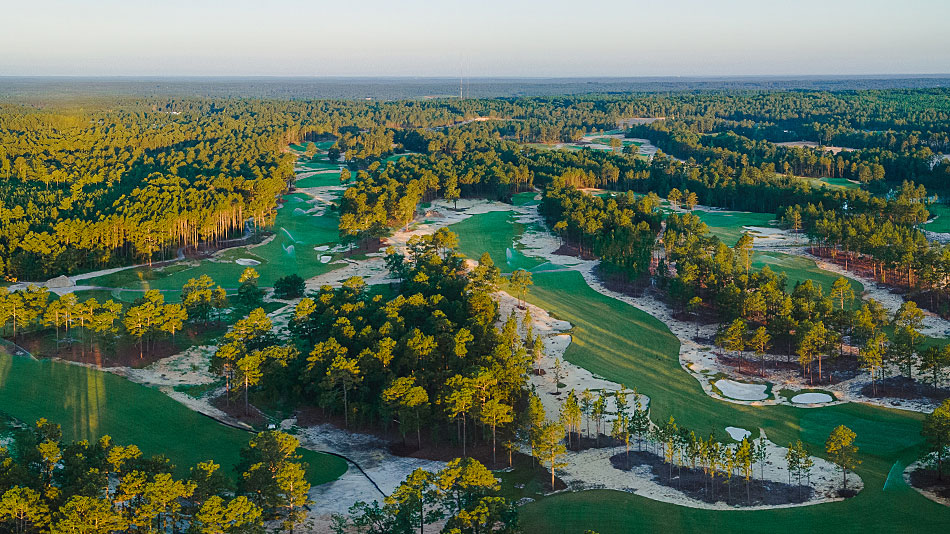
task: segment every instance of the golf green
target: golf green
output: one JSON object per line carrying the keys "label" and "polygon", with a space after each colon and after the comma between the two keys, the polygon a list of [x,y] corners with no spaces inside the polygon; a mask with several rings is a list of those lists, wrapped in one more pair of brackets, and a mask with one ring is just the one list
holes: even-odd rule
{"label": "golf green", "polygon": [[726,211],[704,211],[696,210],[692,212],[699,217],[708,227],[709,232],[717,237],[730,247],[734,245],[745,231],[744,227],[748,226],[769,227],[771,221],[775,219],[774,215],[762,213]]}
{"label": "golf green", "polygon": [[[788,278],[786,290],[792,291],[796,283],[811,280],[822,287],[824,295],[830,295],[832,284],[841,276],[835,273],[821,269],[817,265],[815,261],[805,257],[778,252],[766,251],[756,251],[753,255],[752,264],[753,269],[760,269],[767,265],[773,271],[777,273],[784,272]],[[853,279],[848,278],[855,295],[861,295],[864,289],[863,284]]]}

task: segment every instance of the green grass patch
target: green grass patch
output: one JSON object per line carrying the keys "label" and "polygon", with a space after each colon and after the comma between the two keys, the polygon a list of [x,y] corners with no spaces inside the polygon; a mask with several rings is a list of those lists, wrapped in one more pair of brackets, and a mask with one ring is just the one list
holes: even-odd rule
{"label": "green grass patch", "polygon": [[745,231],[744,226],[750,226],[769,227],[775,218],[773,214],[746,212],[724,211],[704,211],[696,210],[692,212],[699,217],[709,228],[709,232],[716,236],[730,247],[734,245]]}
{"label": "green grass patch", "polygon": [[521,246],[516,242],[525,230],[525,225],[515,221],[515,215],[508,211],[496,211],[473,216],[461,222],[449,226],[450,230],[459,234],[459,251],[469,258],[478,260],[484,252],[488,252],[496,265],[503,272],[511,272],[518,269],[530,270],[544,263],[541,259],[527,256],[521,252]]}
{"label": "green grass patch", "polygon": [[295,181],[295,186],[299,188],[324,187],[341,185],[340,178],[341,172],[327,172],[312,175]]}
{"label": "green grass patch", "polygon": [[[797,283],[811,280],[821,286],[825,295],[829,295],[833,284],[841,276],[836,273],[820,269],[814,260],[805,257],[769,251],[764,252],[756,251],[753,255],[753,259],[751,264],[754,269],[760,269],[767,266],[776,273],[785,273],[787,277],[787,290],[791,291]],[[864,289],[863,284],[856,280],[848,278],[855,295],[861,295]]]}
{"label": "green grass patch", "polygon": [[922,228],[929,231],[941,233],[950,233],[950,206],[943,203],[936,203],[929,206],[930,218],[932,221],[923,225]]}
{"label": "green grass patch", "polygon": [[822,178],[808,177],[799,177],[803,180],[809,183],[812,187],[819,188],[842,189],[860,189],[861,185],[844,178],[820,177]]}
{"label": "green grass patch", "polygon": [[[48,360],[35,360],[0,353],[0,410],[6,415],[28,424],[43,417],[62,426],[65,438],[69,440],[94,440],[108,434],[119,444],[135,443],[146,455],[165,454],[172,460],[179,475],[185,475],[190,467],[201,461],[212,460],[222,465],[225,473],[234,476],[233,468],[240,461],[239,452],[252,437],[251,433],[226,426],[187,408],[157,390],[139,385],[112,374],[86,367]],[[341,476],[347,469],[345,461],[334,456],[306,451],[304,460],[310,463],[308,478],[313,484],[325,483]]]}
{"label": "green grass patch", "polygon": [[[254,267],[260,275],[260,286],[269,288],[277,278],[296,273],[305,279],[328,272],[340,266],[321,263],[319,258],[328,253],[315,251],[314,247],[320,245],[332,245],[338,243],[338,212],[330,211],[318,216],[299,212],[298,208],[304,210],[310,197],[302,193],[286,196],[286,202],[278,209],[275,223],[271,229],[275,235],[268,243],[251,247],[236,247],[213,259],[198,261],[184,261],[158,269],[143,267],[121,271],[107,275],[86,280],[86,284],[112,288],[178,290],[190,279],[206,274],[227,289],[237,289],[239,277],[246,267],[234,261],[241,258],[249,258],[262,262]],[[168,294],[165,299],[178,298]]]}
{"label": "green grass patch", "polygon": [[512,195],[512,204],[516,206],[533,205],[540,204],[540,200],[535,200],[539,193],[532,191],[526,191],[528,192],[523,192]]}

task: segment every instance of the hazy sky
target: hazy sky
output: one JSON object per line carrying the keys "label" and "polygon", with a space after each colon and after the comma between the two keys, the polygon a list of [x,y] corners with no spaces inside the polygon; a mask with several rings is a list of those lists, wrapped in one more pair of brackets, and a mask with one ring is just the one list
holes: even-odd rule
{"label": "hazy sky", "polygon": [[379,75],[458,76],[461,67],[467,76],[639,76],[662,75],[950,73],[950,0],[504,0],[389,0],[279,1],[257,0],[76,0],[72,1],[0,0],[4,22],[0,34],[0,75]]}

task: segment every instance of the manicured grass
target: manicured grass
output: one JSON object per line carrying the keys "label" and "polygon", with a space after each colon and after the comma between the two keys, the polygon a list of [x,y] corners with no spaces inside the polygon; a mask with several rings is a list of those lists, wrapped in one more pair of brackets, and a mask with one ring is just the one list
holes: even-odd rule
{"label": "manicured grass", "polygon": [[340,178],[340,172],[328,172],[313,175],[305,178],[296,180],[294,184],[297,188],[308,188],[315,187],[336,186],[341,185]]}
{"label": "manicured grass", "polygon": [[[757,251],[753,254],[752,269],[760,269],[767,265],[776,273],[783,272],[788,276],[787,290],[791,291],[797,283],[811,280],[821,285],[824,295],[829,295],[833,284],[841,275],[818,268],[814,260],[799,256],[770,251],[766,252]],[[855,280],[848,278],[856,295],[860,295],[864,289],[863,284]]]}
{"label": "manicured grass", "polygon": [[532,191],[526,191],[528,192],[523,192],[512,195],[512,204],[516,206],[529,205],[539,204],[541,200],[535,200],[539,193]]}
{"label": "manicured grass", "polygon": [[935,220],[922,226],[926,230],[941,233],[950,233],[950,206],[942,203],[936,203],[929,206],[930,218]]}
{"label": "manicured grass", "polygon": [[928,501],[906,486],[900,476],[887,477],[896,463],[901,469],[921,452],[921,415],[856,404],[806,409],[784,406],[757,407],[727,403],[706,396],[698,382],[681,369],[678,362],[679,343],[662,322],[633,307],[591,290],[577,272],[535,273],[528,300],[573,323],[573,340],[564,358],[602,377],[634,387],[651,398],[651,415],[654,421],[675,417],[677,422],[704,436],[710,432],[725,440],[725,427],[762,428],[772,441],[782,444],[801,438],[813,453],[823,453],[824,440],[835,426],[843,423],[856,431],[862,464],[858,471],[867,486],[858,496],[845,502],[791,509],[748,512],[716,512],[679,507],[620,492],[594,491],[556,495],[526,505],[522,510],[522,520],[527,532],[580,533],[589,528],[604,534],[642,531],[815,532],[824,531],[867,532],[934,531],[950,527],[950,510]]}
{"label": "manicured grass", "polygon": [[468,257],[477,261],[483,253],[488,252],[496,265],[503,272],[511,272],[518,269],[530,270],[544,263],[542,260],[524,255],[515,242],[524,231],[524,225],[515,221],[515,215],[508,211],[498,211],[476,215],[456,224],[450,225],[448,228],[459,235],[459,250]]}
{"label": "manicured grass", "polygon": [[241,274],[246,267],[236,263],[235,259],[246,258],[261,261],[260,265],[254,266],[260,276],[260,286],[269,288],[277,278],[295,273],[306,279],[329,271],[340,266],[321,263],[319,257],[328,253],[313,250],[316,245],[334,245],[338,240],[338,212],[329,211],[319,217],[295,211],[309,209],[310,205],[305,202],[311,198],[303,193],[285,196],[286,201],[278,210],[272,230],[276,235],[269,243],[251,248],[239,247],[227,251],[214,260],[173,264],[160,270],[145,267],[121,271],[104,276],[85,280],[86,284],[114,288],[179,290],[190,279],[206,274],[225,288],[236,288]]}
{"label": "manicured grass", "polygon": [[[146,455],[165,454],[173,461],[179,475],[185,475],[190,467],[201,461],[211,459],[222,465],[225,473],[233,477],[238,475],[233,470],[240,460],[239,452],[252,437],[252,433],[225,426],[178,403],[157,390],[135,384],[121,377],[87,367],[48,360],[37,361],[0,352],[0,412],[25,423],[44,418],[61,425],[66,440],[95,440],[104,435],[109,435],[119,444],[137,444]],[[348,469],[345,461],[334,456],[303,450],[304,460],[310,464],[308,479],[315,485],[340,477]]]}
{"label": "manicured grass", "polygon": [[806,177],[799,177],[802,179],[810,183],[812,187],[816,187],[838,189],[860,189],[861,185],[844,178],[820,177],[822,178]]}
{"label": "manicured grass", "polygon": [[324,157],[322,160],[318,158],[317,160],[303,161],[299,162],[298,166],[306,170],[312,171],[329,170],[339,170],[341,164],[328,161]]}
{"label": "manicured grass", "polygon": [[717,237],[730,247],[734,245],[745,231],[743,226],[752,226],[767,227],[771,226],[770,221],[775,219],[774,215],[762,213],[726,211],[703,211],[697,210],[692,212],[699,217],[709,228],[709,232]]}

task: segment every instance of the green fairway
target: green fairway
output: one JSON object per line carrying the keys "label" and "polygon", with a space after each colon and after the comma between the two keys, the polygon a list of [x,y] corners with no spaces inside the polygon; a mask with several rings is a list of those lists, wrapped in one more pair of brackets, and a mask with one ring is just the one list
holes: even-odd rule
{"label": "green fairway", "polygon": [[269,288],[277,278],[296,273],[305,279],[330,271],[340,266],[321,262],[320,258],[329,253],[314,250],[314,246],[323,245],[333,246],[338,240],[338,213],[330,210],[319,216],[303,213],[312,206],[306,202],[310,197],[304,194],[285,195],[285,203],[278,210],[272,230],[275,234],[273,240],[259,246],[228,249],[213,259],[203,260],[199,262],[177,263],[159,270],[144,267],[126,270],[86,280],[85,284],[112,288],[178,290],[190,279],[206,274],[225,288],[236,288],[241,274],[247,266],[236,263],[237,259],[248,259],[260,262],[255,268],[260,275],[260,285]]}
{"label": "green fairway", "polygon": [[837,189],[860,189],[860,184],[849,180],[845,178],[841,178],[823,177],[819,178],[811,177],[799,177],[803,180],[809,183],[813,187]]}
{"label": "green fairway", "polygon": [[950,206],[943,203],[936,203],[927,207],[932,221],[923,225],[922,228],[929,231],[941,233],[950,233]]}
{"label": "green fairway", "polygon": [[697,381],[681,369],[678,360],[679,342],[662,323],[643,311],[591,290],[577,272],[536,273],[528,300],[573,324],[573,340],[564,358],[610,380],[637,388],[651,398],[651,417],[656,421],[672,417],[701,436],[711,432],[724,439],[726,425],[752,429],[763,428],[770,439],[782,445],[800,437],[815,452],[820,452],[831,429],[842,423],[857,431],[862,465],[858,471],[867,486],[857,497],[840,503],[779,510],[748,512],[716,512],[679,507],[620,492],[603,491],[562,494],[525,505],[522,517],[527,531],[578,533],[590,528],[603,534],[641,531],[725,530],[731,532],[814,532],[823,531],[866,532],[934,531],[950,527],[950,510],[927,500],[906,486],[900,476],[887,477],[896,463],[901,469],[921,452],[920,424],[922,415],[856,404],[847,404],[809,409],[781,406],[756,407],[729,403],[706,396]]}
{"label": "green fairway", "polygon": [[530,270],[544,263],[541,259],[527,256],[521,252],[521,246],[516,242],[525,230],[524,225],[515,221],[515,213],[508,211],[496,211],[473,216],[461,222],[449,226],[450,230],[459,234],[459,250],[467,257],[477,260],[487,251],[501,271],[507,273],[519,269]]}
{"label": "green fairway", "polygon": [[[787,288],[790,292],[797,283],[807,280],[812,280],[821,286],[825,295],[829,295],[833,283],[841,276],[835,273],[818,268],[814,260],[799,256],[769,251],[757,251],[753,253],[752,269],[760,269],[767,265],[776,273],[783,272],[788,276]],[[863,284],[853,279],[848,278],[856,295],[861,295],[864,289]]]}
{"label": "green fairway", "polygon": [[[201,461],[212,459],[223,466],[223,472],[234,478],[233,468],[240,460],[239,453],[251,437],[251,433],[223,425],[184,406],[157,390],[136,384],[118,376],[87,367],[49,360],[35,360],[22,356],[12,356],[0,346],[0,413],[29,424],[42,417],[62,426],[65,440],[95,440],[104,435],[109,435],[119,444],[137,444],[146,455],[166,454],[175,465],[179,475],[186,475],[190,467]],[[303,451],[304,460],[310,464],[308,479],[314,484],[324,483],[340,477],[348,469],[345,461],[332,455]]]}
{"label": "green fairway", "polygon": [[315,187],[336,186],[341,185],[340,178],[340,172],[337,171],[333,172],[323,172],[301,179],[295,180],[294,185],[298,188],[308,188]]}
{"label": "green fairway", "polygon": [[748,226],[770,227],[770,221],[775,219],[774,215],[762,213],[726,211],[704,211],[696,210],[691,213],[698,216],[709,228],[709,232],[717,237],[730,247],[734,245],[745,231],[743,227]]}
{"label": "green fairway", "polygon": [[516,206],[531,205],[535,205],[540,203],[540,200],[535,200],[539,193],[532,191],[526,191],[528,192],[523,192],[512,195],[512,204]]}
{"label": "green fairway", "polygon": [[298,166],[306,171],[340,170],[340,164],[328,161],[324,158],[323,160],[309,161],[304,161],[298,162]]}

